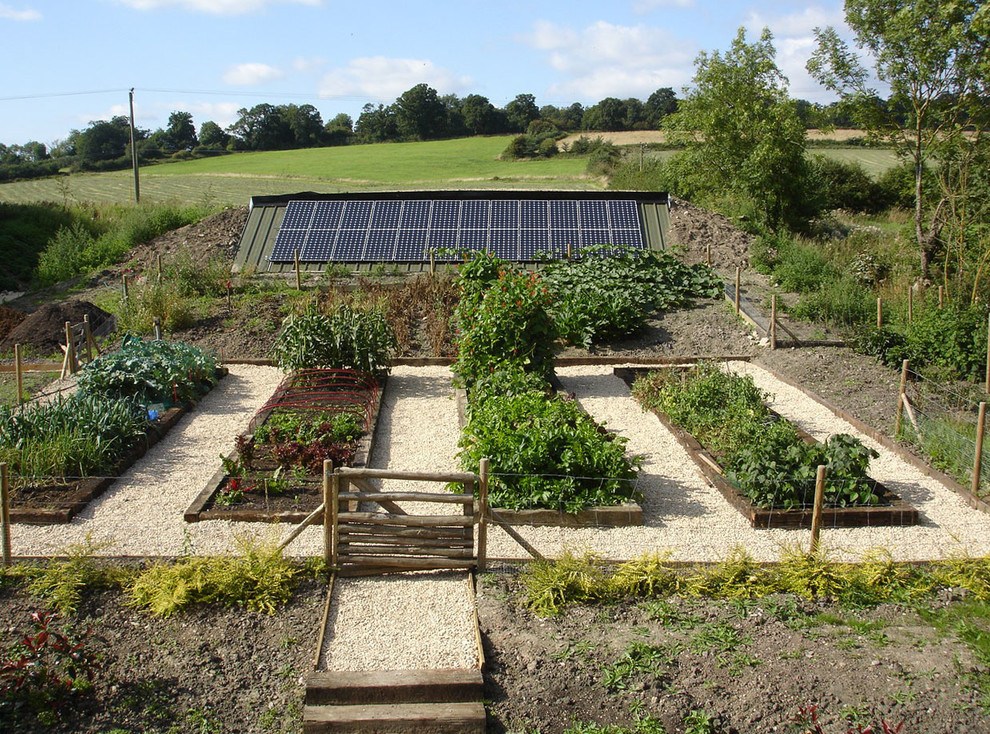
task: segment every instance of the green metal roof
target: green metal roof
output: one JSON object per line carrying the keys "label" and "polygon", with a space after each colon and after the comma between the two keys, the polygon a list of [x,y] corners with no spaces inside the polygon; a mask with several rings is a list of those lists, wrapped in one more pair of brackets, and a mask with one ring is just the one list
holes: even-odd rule
{"label": "green metal roof", "polygon": [[[249,215],[235,255],[233,269],[236,273],[250,268],[259,273],[288,273],[294,271],[294,263],[274,263],[269,261],[288,201],[295,200],[317,201],[348,200],[460,199],[575,200],[634,200],[638,204],[644,239],[649,249],[665,249],[669,227],[669,198],[667,193],[615,191],[601,192],[510,190],[490,190],[476,191],[446,190],[441,191],[362,192],[358,193],[324,194],[305,192],[275,196],[257,196],[251,198]],[[401,272],[422,272],[429,269],[429,263],[417,262],[388,262],[389,267]],[[302,262],[299,268],[305,272],[323,272],[327,264],[318,262]],[[353,271],[370,271],[377,263],[341,263]],[[437,267],[442,268],[446,265],[438,263]]]}

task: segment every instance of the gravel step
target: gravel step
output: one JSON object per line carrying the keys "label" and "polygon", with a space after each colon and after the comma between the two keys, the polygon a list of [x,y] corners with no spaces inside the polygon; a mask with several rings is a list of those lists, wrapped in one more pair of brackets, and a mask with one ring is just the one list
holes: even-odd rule
{"label": "gravel step", "polygon": [[482,702],[466,703],[437,703],[331,706],[305,706],[303,714],[303,734],[322,734],[332,732],[360,732],[364,734],[484,734],[486,727],[486,714]]}
{"label": "gravel step", "polygon": [[412,703],[447,703],[481,701],[483,693],[483,678],[479,669],[420,669],[416,670],[376,671],[322,671],[311,674],[306,681],[306,705],[328,705],[385,704]]}

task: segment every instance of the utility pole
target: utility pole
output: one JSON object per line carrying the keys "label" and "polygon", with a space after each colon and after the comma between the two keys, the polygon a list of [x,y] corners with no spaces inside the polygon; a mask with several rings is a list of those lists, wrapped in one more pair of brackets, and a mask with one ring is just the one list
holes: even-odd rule
{"label": "utility pole", "polygon": [[138,155],[136,147],[136,140],[134,110],[134,88],[131,88],[129,92],[130,120],[130,141],[134,179],[135,202],[140,204],[140,189],[139,176]]}

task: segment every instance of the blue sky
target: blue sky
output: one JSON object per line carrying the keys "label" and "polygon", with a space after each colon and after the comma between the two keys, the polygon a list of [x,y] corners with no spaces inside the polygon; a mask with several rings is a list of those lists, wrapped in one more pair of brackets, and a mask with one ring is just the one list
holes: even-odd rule
{"label": "blue sky", "polygon": [[483,94],[500,107],[520,93],[534,94],[538,105],[591,104],[607,96],[645,98],[658,87],[673,87],[678,94],[690,82],[698,52],[727,49],[739,26],[754,40],[765,25],[773,32],[779,66],[790,80],[792,96],[826,103],[831,98],[809,78],[803,68],[813,44],[812,29],[831,24],[843,31],[842,3],[753,0],[527,0],[373,0],[0,0],[0,142],[13,145],[35,140],[49,144],[93,121],[127,113],[128,89],[134,87],[137,125],[152,130],[164,126],[173,110],[190,111],[197,127],[209,119],[225,127],[237,118],[237,109],[261,103],[315,105],[327,121],[341,111],[356,119],[364,103],[389,103],[415,84],[425,82],[443,94]]}

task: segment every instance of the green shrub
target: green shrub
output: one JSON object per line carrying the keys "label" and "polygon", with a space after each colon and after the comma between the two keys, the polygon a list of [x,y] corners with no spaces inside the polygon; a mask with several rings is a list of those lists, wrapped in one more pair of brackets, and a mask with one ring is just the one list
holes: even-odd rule
{"label": "green shrub", "polygon": [[874,181],[858,163],[843,162],[824,155],[812,155],[810,159],[811,169],[811,178],[818,185],[822,208],[827,211],[840,209],[855,212],[878,213],[889,208],[891,204],[890,197],[884,187]]}
{"label": "green shrub", "polygon": [[204,262],[196,262],[188,251],[182,250],[168,264],[163,266],[164,279],[174,284],[179,294],[186,296],[222,296],[226,294],[227,285],[231,278],[230,265],[221,259],[212,258]]}
{"label": "green shrub", "polygon": [[38,281],[43,285],[48,285],[71,278],[85,270],[86,254],[94,244],[95,238],[81,222],[75,222],[71,226],[60,228],[39,256],[36,274]]}
{"label": "green shrub", "polygon": [[311,368],[348,368],[372,373],[380,377],[388,373],[396,344],[395,334],[389,324],[382,309],[376,306],[358,307],[347,304],[337,304],[327,315],[313,311],[288,317],[270,352],[281,369],[288,370]]}
{"label": "green shrub", "polygon": [[850,273],[844,273],[835,279],[825,281],[818,290],[805,294],[797,304],[790,309],[790,314],[797,318],[825,323],[831,326],[848,327],[863,324],[876,317],[876,297],[872,289],[866,288]]}
{"label": "green shrub", "polygon": [[170,277],[159,283],[156,279],[130,286],[128,298],[119,297],[107,306],[116,315],[118,329],[125,332],[147,334],[153,331],[155,319],[158,319],[166,332],[172,333],[189,328],[196,322],[195,305],[191,298],[181,292],[179,284]]}

